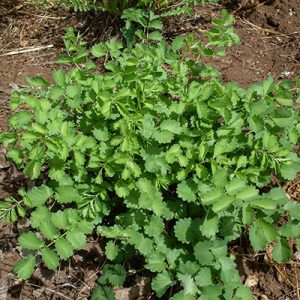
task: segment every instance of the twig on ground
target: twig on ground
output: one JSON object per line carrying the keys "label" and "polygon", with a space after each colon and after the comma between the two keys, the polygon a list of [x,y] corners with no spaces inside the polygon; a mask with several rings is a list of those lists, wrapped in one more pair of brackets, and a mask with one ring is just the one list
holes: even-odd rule
{"label": "twig on ground", "polygon": [[243,23],[249,25],[255,29],[274,34],[274,35],[278,35],[282,36],[289,37],[289,35],[294,34],[296,34],[296,32],[288,34],[285,34],[275,30],[264,28],[254,24],[248,20],[243,18],[240,18]]}
{"label": "twig on ground", "polygon": [[32,16],[45,19],[51,19],[58,20],[62,20],[67,18],[67,16],[61,17],[57,17],[45,15],[41,15],[35,14],[24,12],[20,11],[22,12],[19,13]]}
{"label": "twig on ground", "polygon": [[52,48],[55,46],[53,45],[49,45],[45,46],[40,46],[34,47],[36,46],[30,47],[26,47],[13,50],[12,51],[1,54],[0,53],[0,57],[21,54],[32,52],[43,50],[47,49]]}

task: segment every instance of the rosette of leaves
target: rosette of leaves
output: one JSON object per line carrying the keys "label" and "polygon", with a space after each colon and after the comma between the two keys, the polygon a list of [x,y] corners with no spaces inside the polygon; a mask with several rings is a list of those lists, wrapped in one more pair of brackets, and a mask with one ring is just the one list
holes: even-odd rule
{"label": "rosette of leaves", "polygon": [[[17,263],[15,270],[22,279],[28,278],[34,270],[36,256],[41,256],[44,264],[51,269],[58,267],[60,260],[68,259],[76,249],[83,247],[87,234],[91,233],[96,225],[98,234],[109,239],[105,251],[108,259],[114,261],[116,265],[108,265],[99,280],[101,287],[94,292],[96,296],[113,299],[112,286],[125,283],[123,264],[137,252],[145,258],[145,267],[153,273],[152,287],[159,297],[174,286],[172,299],[252,299],[250,291],[242,285],[232,255],[228,254],[227,243],[239,238],[246,230],[255,251],[263,250],[269,244],[273,245],[273,258],[278,262],[288,262],[292,255],[287,239],[299,239],[300,204],[288,199],[282,189],[277,188],[263,193],[261,189],[269,183],[271,174],[276,174],[281,181],[293,179],[300,168],[300,159],[293,149],[299,141],[299,111],[293,106],[298,100],[291,81],[284,81],[277,85],[271,77],[244,90],[234,83],[222,84],[213,68],[200,62],[208,49],[197,43],[197,61],[181,55],[181,49],[195,48],[192,37],[177,37],[170,46],[164,41],[150,40],[141,42],[128,49],[115,39],[94,46],[90,54],[96,58],[107,57],[104,74],[97,74],[88,50],[69,39],[65,44],[74,51],[74,56],[65,56],[60,60],[76,63],[77,67],[67,72],[58,70],[53,73],[53,85],[39,77],[31,78],[29,91],[14,92],[10,104],[13,111],[10,121],[10,130],[0,134],[1,141],[8,150],[8,155],[27,176],[34,180],[46,175],[46,184],[22,192],[23,204],[28,207],[32,230],[22,234],[19,239],[21,246],[33,252]],[[284,214],[287,222],[279,227],[275,226]],[[223,46],[220,40],[216,46]]]}

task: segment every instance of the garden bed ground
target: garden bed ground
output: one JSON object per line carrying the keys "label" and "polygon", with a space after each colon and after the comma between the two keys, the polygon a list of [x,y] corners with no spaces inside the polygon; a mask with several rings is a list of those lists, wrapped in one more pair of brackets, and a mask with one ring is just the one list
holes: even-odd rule
{"label": "garden bed ground", "polygon": [[[60,66],[56,62],[56,56],[64,52],[62,37],[67,26],[72,26],[81,32],[85,40],[92,44],[118,34],[119,21],[103,14],[96,15],[76,14],[60,9],[39,9],[30,5],[24,0],[1,0],[0,5],[0,128],[5,129],[7,125],[8,108],[7,103],[11,89],[25,82],[26,77],[32,75],[41,75],[51,79],[51,71]],[[221,71],[224,81],[235,81],[245,87],[251,83],[265,78],[270,74],[278,80],[300,76],[300,0],[270,0],[264,1],[246,0],[236,1],[224,5],[236,16],[235,28],[241,39],[241,44],[230,48],[226,57],[212,61]],[[17,236],[28,224],[16,225],[0,224],[0,300],[24,299],[88,299],[105,259],[101,247],[101,241],[92,237],[84,250],[80,251],[71,261],[65,264],[56,272],[51,272],[39,267],[31,280],[22,283],[12,272],[12,267],[22,254],[17,246]],[[242,239],[230,248],[236,255],[243,282],[252,288],[256,298],[265,300],[270,299],[278,300],[299,299],[300,271],[300,255],[296,253],[292,263],[280,266],[272,262],[268,253],[253,253],[246,240]],[[170,38],[184,33],[193,32],[200,36],[209,25],[212,18],[217,17],[221,6],[199,6],[194,11],[193,16],[171,18],[165,21],[165,35]],[[18,187],[27,183],[15,167],[6,161],[5,151],[0,149],[0,199],[11,193],[15,193]],[[117,299],[156,299],[149,289],[148,278],[140,270],[128,282],[129,289],[119,289]],[[291,198],[300,201],[300,177],[284,186]]]}

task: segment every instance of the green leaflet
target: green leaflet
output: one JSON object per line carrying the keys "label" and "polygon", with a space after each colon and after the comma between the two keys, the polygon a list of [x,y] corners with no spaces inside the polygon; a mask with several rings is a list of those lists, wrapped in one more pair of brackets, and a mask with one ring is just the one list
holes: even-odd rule
{"label": "green leaflet", "polygon": [[106,244],[105,251],[106,257],[111,260],[113,260],[118,256],[119,250],[118,246],[112,241],[110,241]]}
{"label": "green leaflet", "polygon": [[219,216],[213,213],[208,213],[202,225],[201,226],[201,231],[203,235],[209,238],[215,236],[219,229]]}
{"label": "green leaflet", "polygon": [[65,260],[72,256],[73,255],[73,251],[74,249],[72,245],[69,241],[64,238],[60,238],[55,241],[55,246],[58,256],[59,254],[60,259]]}
{"label": "green leaflet", "polygon": [[202,268],[200,268],[202,269],[198,272],[196,278],[195,276],[195,280],[198,286],[201,287],[208,286],[213,284],[212,280],[212,276],[211,269],[206,267]]}
{"label": "green leaflet", "polygon": [[180,220],[176,222],[176,224],[174,228],[174,233],[176,237],[180,242],[185,243],[189,243],[190,239],[190,231],[189,231],[191,227],[192,221],[190,218],[186,218],[184,219],[180,219]]}
{"label": "green leaflet", "polygon": [[249,236],[252,247],[253,246],[254,250],[259,251],[265,248],[267,243],[269,243],[277,239],[278,234],[277,233],[274,227],[269,223],[261,219],[259,219],[250,227],[249,232]]}
{"label": "green leaflet", "polygon": [[71,229],[73,230],[68,231],[66,235],[66,238],[68,242],[72,245],[73,249],[78,250],[82,249],[85,246],[86,242],[86,236],[84,233],[77,229]]}
{"label": "green leaflet", "polygon": [[26,249],[37,250],[43,247],[44,246],[44,242],[39,238],[37,237],[35,233],[28,231],[30,232],[23,233],[18,239],[18,241],[21,246],[22,247]]}
{"label": "green leaflet", "polygon": [[126,273],[126,272],[123,266],[118,264],[114,265],[106,264],[103,269],[103,275],[101,275],[98,282],[101,284],[110,284],[113,286],[122,286],[125,281]]}
{"label": "green leaflet", "polygon": [[159,216],[152,215],[150,219],[150,222],[144,226],[145,233],[149,236],[154,237],[155,237],[162,233],[164,230],[165,225],[162,219],[163,218],[157,217]]}
{"label": "green leaflet", "polygon": [[55,199],[60,203],[68,203],[80,201],[81,198],[76,189],[70,186],[64,186],[56,189]]}
{"label": "green leaflet", "polygon": [[26,280],[30,278],[34,271],[34,270],[36,263],[35,257],[32,255],[28,255],[27,257],[23,259],[18,261],[14,267],[13,271],[18,275],[20,279]]}
{"label": "green leaflet", "polygon": [[276,262],[281,263],[288,263],[292,257],[292,251],[288,244],[287,240],[283,239],[279,239],[276,243],[273,249],[272,254],[273,257]]}
{"label": "green leaflet", "polygon": [[30,218],[31,224],[34,228],[38,228],[39,227],[45,222],[50,221],[51,215],[51,214],[48,208],[46,207],[39,207],[34,211],[33,211]]}
{"label": "green leaflet", "polygon": [[93,291],[90,300],[116,300],[115,295],[112,288],[110,287],[105,286],[103,287],[97,286]]}
{"label": "green leaflet", "polygon": [[153,280],[151,285],[153,289],[160,298],[170,286],[173,285],[173,281],[171,276],[169,272],[165,271],[164,271],[160,273],[153,279]]}
{"label": "green leaflet", "polygon": [[165,255],[156,251],[154,251],[147,255],[146,267],[152,272],[161,272],[166,269],[167,265],[165,261]]}
{"label": "green leaflet", "polygon": [[178,184],[177,189],[177,195],[185,201],[192,202],[196,201],[197,197],[196,195],[197,189],[197,187],[195,183],[190,179],[189,180],[185,180]]}
{"label": "green leaflet", "polygon": [[44,264],[51,270],[53,270],[59,267],[60,263],[60,260],[57,254],[53,251],[47,248],[43,248],[42,250],[41,248],[41,254]]}
{"label": "green leaflet", "polygon": [[33,187],[27,194],[26,196],[27,204],[30,207],[39,207],[45,204],[45,203],[48,199],[48,198],[52,196],[52,190],[48,187],[49,186],[44,185],[37,187]]}
{"label": "green leaflet", "polygon": [[38,228],[44,237],[51,240],[57,238],[59,235],[59,231],[57,229],[50,220],[44,220],[46,221],[42,222],[41,223],[38,227]]}

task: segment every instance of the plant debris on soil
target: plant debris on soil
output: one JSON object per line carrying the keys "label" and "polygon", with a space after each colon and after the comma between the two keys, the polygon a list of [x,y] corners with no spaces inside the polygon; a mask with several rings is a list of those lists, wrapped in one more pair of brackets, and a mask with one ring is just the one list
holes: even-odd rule
{"label": "plant debris on soil", "polygon": [[[211,63],[218,68],[225,82],[234,81],[245,87],[254,82],[263,80],[271,75],[277,80],[292,79],[300,75],[300,0],[268,0],[264,1],[252,0],[228,0],[222,5],[196,6],[192,16],[171,17],[165,20],[165,37],[171,37],[188,33],[195,33],[200,39],[202,34],[209,26],[212,19],[216,18],[223,7],[227,9],[236,17],[235,29],[241,40],[240,44],[228,49],[225,57],[214,59]],[[5,131],[9,114],[8,101],[11,90],[26,82],[26,76],[40,75],[51,81],[52,70],[63,67],[56,62],[56,57],[64,52],[63,36],[67,27],[72,26],[75,30],[80,32],[89,45],[118,35],[119,22],[106,14],[79,14],[63,9],[46,9],[34,7],[25,0],[1,0],[0,5],[0,128]],[[47,270],[40,265],[30,281],[20,281],[12,272],[13,265],[23,254],[17,244],[17,239],[21,232],[25,230],[28,224],[2,224],[0,226],[0,300],[50,299],[54,300],[63,299],[79,300],[88,299],[104,264],[105,258],[99,238],[92,236],[85,248],[77,253],[70,261],[65,263],[55,272]],[[293,260],[289,264],[279,265],[272,261],[269,248],[265,253],[254,253],[247,240],[242,239],[230,248],[234,255],[244,284],[251,288],[256,299],[268,300],[287,300],[300,299],[300,266],[300,253],[295,252]],[[30,185],[18,170],[6,160],[6,151],[0,148],[0,200],[7,196],[16,194],[18,188]],[[123,300],[134,299],[156,299],[150,287],[149,278],[142,271],[135,273],[127,287],[116,289],[117,299]],[[283,185],[290,199],[300,202],[300,176],[294,180]]]}

